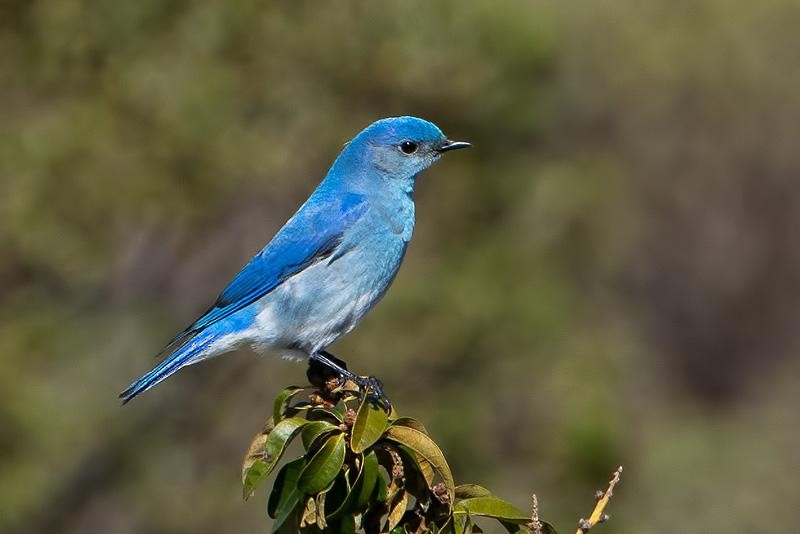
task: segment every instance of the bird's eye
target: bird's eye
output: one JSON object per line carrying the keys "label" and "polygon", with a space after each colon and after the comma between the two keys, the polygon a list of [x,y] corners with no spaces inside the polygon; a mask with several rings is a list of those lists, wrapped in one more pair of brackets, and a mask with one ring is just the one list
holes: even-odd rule
{"label": "bird's eye", "polygon": [[410,155],[417,151],[418,145],[411,141],[403,141],[399,146],[400,150],[405,154]]}

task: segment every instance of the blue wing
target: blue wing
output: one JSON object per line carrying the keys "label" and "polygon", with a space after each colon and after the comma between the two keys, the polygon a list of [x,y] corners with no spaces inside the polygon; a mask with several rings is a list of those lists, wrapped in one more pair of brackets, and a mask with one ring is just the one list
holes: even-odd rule
{"label": "blue wing", "polygon": [[169,352],[188,340],[195,334],[249,305],[266,295],[290,277],[319,261],[329,258],[334,259],[345,252],[341,248],[345,231],[365,213],[367,207],[362,196],[353,193],[342,195],[314,195],[286,224],[276,235],[237,275],[219,296],[213,306],[169,343],[160,354]]}

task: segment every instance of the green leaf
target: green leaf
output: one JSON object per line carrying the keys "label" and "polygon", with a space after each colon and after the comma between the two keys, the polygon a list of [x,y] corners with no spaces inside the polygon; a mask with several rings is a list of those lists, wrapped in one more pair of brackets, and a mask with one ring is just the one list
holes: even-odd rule
{"label": "green leaf", "polygon": [[345,411],[346,413],[347,408],[346,404],[342,401],[338,402],[335,406],[329,410],[340,422],[344,422]]}
{"label": "green leaf", "polygon": [[356,480],[353,485],[347,497],[338,509],[328,515],[328,518],[334,518],[344,514],[358,513],[362,513],[369,503],[370,499],[374,492],[379,473],[378,466],[378,459],[373,451],[362,460],[362,464]]}
{"label": "green leaf", "polygon": [[339,534],[356,534],[356,529],[355,527],[356,523],[354,515],[348,515],[340,519],[337,525],[331,529],[331,532],[336,532]]}
{"label": "green leaf", "polygon": [[298,529],[304,507],[299,503],[295,508],[290,510],[285,519],[282,520],[280,526],[273,527],[272,534],[298,534]]}
{"label": "green leaf", "polygon": [[374,503],[381,503],[385,502],[388,496],[388,489],[386,481],[383,476],[378,476],[377,478],[373,495],[370,501]]}
{"label": "green leaf", "polygon": [[306,389],[296,386],[292,386],[283,390],[274,401],[273,412],[273,419],[276,423],[282,421],[284,414],[284,406],[296,395]]}
{"label": "green leaf", "polygon": [[373,493],[368,502],[368,509],[362,514],[361,521],[361,528],[366,532],[381,532],[381,518],[388,512],[388,505],[387,501],[388,493],[387,483],[384,477],[379,475],[377,479]]}
{"label": "green leaf", "polygon": [[479,497],[487,497],[492,496],[492,493],[487,489],[479,485],[473,484],[463,484],[455,487],[455,496],[459,499],[465,499]]}
{"label": "green leaf", "polygon": [[356,499],[355,506],[356,510],[361,510],[366,507],[373,492],[379,476],[378,462],[377,457],[373,452],[364,457],[361,475],[354,486],[352,494],[356,495]]}
{"label": "green leaf", "polygon": [[267,437],[274,427],[272,417],[266,422],[262,431],[254,437],[243,460],[242,471],[243,495],[244,499],[248,499],[252,494],[255,487],[259,483],[267,476],[264,469],[265,463],[265,446]]}
{"label": "green leaf", "polygon": [[345,463],[345,466],[336,478],[330,488],[326,493],[325,506],[324,511],[326,518],[330,521],[342,516],[344,514],[334,515],[335,511],[339,511],[350,496],[351,491],[349,479],[350,468]]}
{"label": "green leaf", "polygon": [[258,484],[267,478],[275,468],[283,453],[286,446],[296,434],[298,430],[308,422],[301,418],[284,419],[279,424],[272,427],[270,419],[267,423],[263,432],[255,437],[244,460],[242,473],[243,495],[245,499],[249,498]]}
{"label": "green leaf", "polygon": [[526,523],[530,521],[530,517],[511,504],[501,499],[493,497],[478,497],[461,500],[456,504],[454,515],[466,513],[470,515],[486,516],[505,521],[509,521],[522,523]]}
{"label": "green leaf", "polygon": [[301,457],[284,465],[277,475],[273,488],[268,500],[267,512],[269,516],[275,519],[272,530],[275,533],[292,514],[303,496],[297,487],[297,481],[306,463],[306,459]]}
{"label": "green leaf", "polygon": [[357,454],[361,453],[376,442],[381,437],[387,426],[387,413],[375,403],[370,397],[365,395],[358,410],[351,434],[351,449]]}
{"label": "green leaf", "polygon": [[308,424],[303,428],[301,436],[304,447],[308,452],[316,439],[323,435],[335,431],[340,431],[338,427],[330,422],[320,420],[322,421],[315,421]]}
{"label": "green leaf", "polygon": [[455,518],[451,516],[445,523],[438,532],[440,534],[462,534],[463,530],[456,527],[461,527],[460,521],[457,522]]}
{"label": "green leaf", "polygon": [[297,417],[281,420],[267,436],[264,446],[266,471],[264,477],[268,476],[274,469],[284,453],[287,446],[308,422],[307,420]]}
{"label": "green leaf", "polygon": [[316,407],[314,407],[307,411],[306,418],[310,421],[327,421],[337,426],[343,422],[340,418],[339,414],[332,410]]}
{"label": "green leaf", "polygon": [[341,469],[345,458],[346,448],[343,434],[329,436],[312,458],[301,473],[297,484],[299,489],[305,493],[311,495],[318,493],[335,480]]}
{"label": "green leaf", "polygon": [[266,463],[261,460],[256,460],[246,468],[243,474],[243,495],[244,499],[248,499],[253,494],[255,489],[262,481],[266,479],[269,473]]}
{"label": "green leaf", "polygon": [[452,474],[444,456],[441,450],[431,438],[421,431],[409,427],[393,425],[386,430],[385,437],[409,448],[417,455],[419,459],[428,462],[434,469],[439,476],[441,476],[448,490],[450,497],[450,501],[454,502],[454,494],[455,486]]}
{"label": "green leaf", "polygon": [[429,434],[425,427],[424,427],[422,423],[415,419],[410,417],[400,417],[391,421],[391,425],[396,426],[402,426],[415,429],[427,435]]}

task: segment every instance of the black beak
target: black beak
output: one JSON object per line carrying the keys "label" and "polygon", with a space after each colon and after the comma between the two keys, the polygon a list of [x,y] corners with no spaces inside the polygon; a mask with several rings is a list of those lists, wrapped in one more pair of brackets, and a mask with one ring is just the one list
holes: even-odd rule
{"label": "black beak", "polygon": [[447,140],[436,149],[439,154],[453,150],[467,148],[471,147],[471,144],[467,142],[453,141]]}

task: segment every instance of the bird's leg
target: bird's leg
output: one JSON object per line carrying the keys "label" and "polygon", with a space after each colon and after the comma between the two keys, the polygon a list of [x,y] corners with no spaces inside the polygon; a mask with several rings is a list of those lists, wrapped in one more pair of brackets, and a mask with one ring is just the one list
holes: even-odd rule
{"label": "bird's leg", "polygon": [[336,376],[341,381],[353,381],[365,395],[371,393],[385,410],[391,411],[391,404],[383,389],[383,383],[375,376],[359,376],[348,370],[345,362],[327,351],[322,350],[310,355],[307,376],[313,386],[324,387],[325,381]]}

